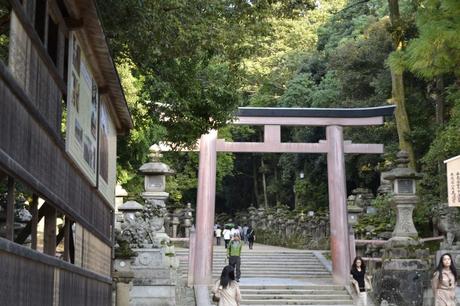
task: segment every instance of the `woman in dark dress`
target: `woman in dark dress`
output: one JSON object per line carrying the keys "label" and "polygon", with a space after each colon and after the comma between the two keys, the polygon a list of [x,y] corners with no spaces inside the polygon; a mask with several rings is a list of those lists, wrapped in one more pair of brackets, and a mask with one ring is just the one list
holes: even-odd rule
{"label": "woman in dark dress", "polygon": [[365,285],[365,279],[366,267],[361,257],[357,256],[354,260],[352,265],[351,272],[350,272],[353,278],[353,285],[354,285],[357,292],[359,298],[358,305],[361,306],[366,306],[367,304],[367,297]]}

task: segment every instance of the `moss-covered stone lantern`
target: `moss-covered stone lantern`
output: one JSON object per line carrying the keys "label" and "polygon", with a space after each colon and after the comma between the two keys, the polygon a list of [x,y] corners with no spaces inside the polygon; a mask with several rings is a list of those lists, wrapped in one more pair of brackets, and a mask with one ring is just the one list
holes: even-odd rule
{"label": "moss-covered stone lantern", "polygon": [[412,240],[418,237],[418,234],[413,222],[413,211],[418,200],[416,193],[416,181],[422,178],[422,175],[418,173],[414,170],[408,167],[409,160],[407,151],[400,151],[397,155],[397,167],[388,172],[383,178],[391,182],[392,190],[392,200],[396,208],[397,219],[396,220],[396,224],[390,240],[393,244],[400,242],[403,244],[415,244]]}

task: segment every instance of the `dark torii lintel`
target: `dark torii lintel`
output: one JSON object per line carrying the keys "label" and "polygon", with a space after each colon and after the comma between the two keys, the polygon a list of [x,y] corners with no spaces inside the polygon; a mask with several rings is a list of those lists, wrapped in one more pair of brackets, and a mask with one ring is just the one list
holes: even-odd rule
{"label": "dark torii lintel", "polygon": [[392,116],[396,106],[394,105],[385,106],[362,108],[284,108],[262,107],[238,107],[237,117],[308,117],[341,118],[362,118],[369,117]]}
{"label": "dark torii lintel", "polygon": [[282,125],[287,126],[291,125],[314,126],[328,126],[332,125],[347,126],[355,126],[378,125],[383,124],[383,116],[392,116],[395,109],[393,104],[388,106],[361,108],[275,108],[253,107],[240,107],[236,115],[237,118],[234,123],[237,124],[262,125]]}

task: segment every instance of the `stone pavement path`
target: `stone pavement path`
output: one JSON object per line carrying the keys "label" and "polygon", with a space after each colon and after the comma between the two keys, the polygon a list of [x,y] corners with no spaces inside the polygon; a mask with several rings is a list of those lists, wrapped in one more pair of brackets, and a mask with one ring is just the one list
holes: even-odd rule
{"label": "stone pavement path", "polygon": [[[246,245],[243,249],[241,259],[241,274],[240,287],[242,294],[242,306],[257,305],[334,305],[338,306],[353,305],[352,298],[344,287],[333,284],[332,277],[327,267],[327,261],[317,252],[254,244],[254,250],[249,250]],[[214,246],[213,269],[213,279],[217,280],[222,269],[226,264],[226,255],[224,246]],[[186,279],[188,262],[188,249],[176,249],[177,254],[181,260],[181,268],[184,280]]]}

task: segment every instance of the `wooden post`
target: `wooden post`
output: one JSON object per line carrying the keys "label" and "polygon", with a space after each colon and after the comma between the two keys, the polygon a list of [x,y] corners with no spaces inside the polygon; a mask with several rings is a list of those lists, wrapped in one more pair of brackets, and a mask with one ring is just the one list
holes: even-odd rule
{"label": "wooden post", "polygon": [[198,181],[196,224],[196,245],[194,273],[194,285],[207,285],[211,284],[212,278],[212,269],[213,233],[215,206],[216,167],[216,147],[217,131],[213,130],[211,132],[201,137],[200,144],[199,170]]}
{"label": "wooden post", "polygon": [[72,223],[68,216],[65,216],[64,233],[64,250],[63,259],[68,262],[70,261],[70,234]]}
{"label": "wooden post", "polygon": [[32,216],[31,225],[31,248],[35,250],[37,249],[37,235],[38,215],[38,195],[34,194],[33,194],[32,198],[32,202],[30,203],[30,207]]}
{"label": "wooden post", "polygon": [[44,238],[44,253],[53,256],[55,256],[56,246],[56,209],[50,205],[46,203],[43,205],[49,205],[45,215]]}
{"label": "wooden post", "polygon": [[6,239],[13,241],[14,239],[14,216],[15,194],[15,181],[13,177],[8,177],[7,192],[7,198],[6,219]]}
{"label": "wooden post", "polygon": [[346,188],[345,165],[344,147],[343,138],[343,126],[327,126],[326,131],[328,147],[328,154],[327,159],[329,195],[330,227],[330,238],[332,261],[332,269],[334,281],[338,284],[345,285],[348,281],[349,277],[351,260],[350,257],[348,229],[348,223],[346,201]]}

